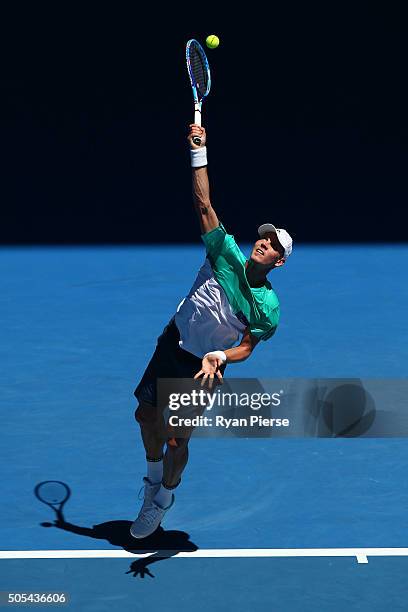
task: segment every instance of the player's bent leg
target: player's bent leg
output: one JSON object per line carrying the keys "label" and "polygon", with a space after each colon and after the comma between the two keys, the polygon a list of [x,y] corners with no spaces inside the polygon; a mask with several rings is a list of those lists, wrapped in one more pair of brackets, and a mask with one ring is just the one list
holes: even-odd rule
{"label": "player's bent leg", "polygon": [[173,438],[171,442],[168,443],[165,455],[163,461],[163,485],[168,489],[172,489],[178,486],[181,480],[181,476],[187,464],[189,453],[188,449],[189,437],[185,437],[181,438]]}

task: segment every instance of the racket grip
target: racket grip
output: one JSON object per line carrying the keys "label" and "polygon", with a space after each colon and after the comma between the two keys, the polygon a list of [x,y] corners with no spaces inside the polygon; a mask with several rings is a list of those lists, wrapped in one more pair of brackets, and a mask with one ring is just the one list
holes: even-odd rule
{"label": "racket grip", "polygon": [[[195,125],[201,126],[201,108],[199,104],[195,104],[194,121]],[[195,145],[200,146],[201,144],[201,139],[199,136],[195,136],[192,140]]]}
{"label": "racket grip", "polygon": [[201,127],[201,109],[199,105],[197,104],[195,105],[194,118],[194,123],[199,126]]}

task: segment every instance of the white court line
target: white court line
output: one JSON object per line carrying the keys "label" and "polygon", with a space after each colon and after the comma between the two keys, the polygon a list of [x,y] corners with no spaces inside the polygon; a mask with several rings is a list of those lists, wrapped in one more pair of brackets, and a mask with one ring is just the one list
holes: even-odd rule
{"label": "white court line", "polygon": [[46,550],[0,551],[0,559],[40,559],[85,558],[145,558],[157,553],[167,557],[190,558],[215,558],[294,557],[356,557],[358,563],[368,563],[368,557],[379,556],[408,556],[408,548],[331,548],[315,549],[201,549],[190,552],[181,552],[165,550],[160,550],[153,552],[143,553],[112,549],[106,550]]}

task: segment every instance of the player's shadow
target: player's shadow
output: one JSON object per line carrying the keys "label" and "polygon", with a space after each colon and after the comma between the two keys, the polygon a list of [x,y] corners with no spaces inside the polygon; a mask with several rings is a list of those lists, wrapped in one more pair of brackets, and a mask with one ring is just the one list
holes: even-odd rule
{"label": "player's shadow", "polygon": [[55,527],[79,535],[107,541],[114,546],[120,547],[131,553],[138,554],[153,553],[145,558],[137,559],[131,563],[128,573],[143,578],[147,575],[154,578],[154,576],[147,567],[160,560],[167,559],[181,552],[193,552],[198,550],[198,546],[191,542],[189,534],[183,531],[165,530],[160,526],[153,534],[140,540],[133,538],[130,534],[131,521],[125,520],[110,521],[87,527],[80,526],[66,521],[62,509],[54,508],[56,519],[53,523],[47,522],[40,524],[44,527]]}
{"label": "player's shadow", "polygon": [[83,527],[62,520],[56,520],[54,525],[59,528],[80,535],[108,541],[112,545],[121,547],[128,552],[137,554],[152,553],[149,557],[135,560],[127,573],[131,574],[135,577],[139,575],[143,578],[146,574],[154,578],[148,567],[157,561],[169,558],[180,552],[193,552],[199,548],[191,541],[187,532],[172,530],[164,530],[161,526],[151,535],[139,541],[130,535],[131,521],[123,520],[110,521],[95,525],[91,528]]}

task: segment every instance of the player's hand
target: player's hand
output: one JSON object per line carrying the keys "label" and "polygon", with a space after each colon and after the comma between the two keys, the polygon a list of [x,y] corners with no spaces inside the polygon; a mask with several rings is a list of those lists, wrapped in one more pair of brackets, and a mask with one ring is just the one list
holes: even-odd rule
{"label": "player's hand", "polygon": [[[189,124],[189,133],[187,138],[191,149],[197,149],[206,145],[206,133],[205,128],[196,124]],[[194,144],[193,139],[196,135],[201,138],[201,145]]]}
{"label": "player's hand", "polygon": [[200,371],[194,376],[194,380],[199,379],[202,375],[201,386],[204,386],[207,382],[210,389],[213,387],[215,375],[222,384],[222,374],[219,368],[222,364],[222,360],[218,357],[213,355],[209,355],[204,357],[202,361],[202,367]]}

